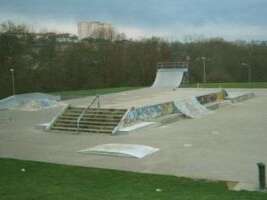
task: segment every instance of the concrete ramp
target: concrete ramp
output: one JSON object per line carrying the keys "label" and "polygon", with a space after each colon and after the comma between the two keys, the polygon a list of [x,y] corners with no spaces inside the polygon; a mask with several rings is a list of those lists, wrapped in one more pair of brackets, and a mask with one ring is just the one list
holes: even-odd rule
{"label": "concrete ramp", "polygon": [[60,97],[59,96],[55,96],[43,93],[28,93],[24,94],[20,94],[11,96],[0,100],[0,110],[11,109],[19,110],[24,111],[35,111],[53,107],[58,106],[59,104]]}
{"label": "concrete ramp", "polygon": [[188,117],[193,118],[199,118],[212,112],[206,108],[206,107],[200,104],[198,100],[194,97],[190,99],[181,100],[177,101],[174,102],[178,110]]}
{"label": "concrete ramp", "polygon": [[101,155],[110,156],[129,157],[138,158],[140,159],[145,157],[146,156],[154,153],[158,151],[159,149],[148,146],[143,145],[131,144],[104,144],[102,145],[98,145],[94,147],[78,151],[80,153],[85,153]]}
{"label": "concrete ramp", "polygon": [[178,88],[180,85],[182,81],[184,73],[187,72],[187,68],[161,68],[159,69],[158,69],[155,80],[152,86],[152,88]]}

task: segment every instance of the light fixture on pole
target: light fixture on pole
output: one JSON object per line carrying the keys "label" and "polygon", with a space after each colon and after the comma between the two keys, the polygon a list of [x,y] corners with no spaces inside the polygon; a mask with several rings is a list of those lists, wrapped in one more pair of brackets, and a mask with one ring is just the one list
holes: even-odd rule
{"label": "light fixture on pole", "polygon": [[207,58],[203,56],[204,57],[201,57],[203,64],[203,83],[206,83],[207,82],[206,75],[206,62]]}
{"label": "light fixture on pole", "polygon": [[191,57],[190,56],[186,56],[186,63],[188,71],[187,72],[188,83],[190,83],[190,72],[189,67],[190,69],[190,63]]}

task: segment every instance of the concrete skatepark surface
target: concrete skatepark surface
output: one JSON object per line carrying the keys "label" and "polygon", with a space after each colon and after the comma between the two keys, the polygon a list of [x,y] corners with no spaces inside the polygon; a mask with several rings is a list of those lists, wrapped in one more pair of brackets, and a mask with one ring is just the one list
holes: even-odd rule
{"label": "concrete skatepark surface", "polygon": [[[86,134],[76,135],[60,133],[46,132],[35,128],[36,124],[48,122],[63,108],[60,107],[31,112],[8,110],[0,111],[0,156],[4,157],[85,166],[126,170],[149,173],[167,174],[179,176],[217,180],[225,180],[243,182],[248,189],[257,188],[257,173],[256,162],[267,162],[267,139],[266,135],[267,125],[267,89],[261,89],[232,89],[226,91],[235,92],[253,91],[257,94],[255,98],[239,103],[233,104],[215,111],[212,115],[208,115],[201,118],[181,120],[173,123],[137,130],[129,134],[116,136],[97,134]],[[183,98],[218,91],[218,89],[179,89],[175,92],[171,90],[155,90],[146,88],[139,90],[115,94],[105,95],[102,99],[103,106],[110,107],[122,105],[126,107],[162,102],[169,98]],[[106,143],[136,144],[152,146],[161,150],[140,160],[128,158],[100,156],[77,153],[77,151]],[[64,101],[76,105],[86,106],[93,97]]]}
{"label": "concrete skatepark surface", "polygon": [[[200,89],[180,88],[176,90],[164,88],[144,88],[142,89],[105,95],[100,96],[101,107],[106,108],[122,108],[139,107],[143,106],[148,105],[158,104],[163,102],[172,101],[189,98],[202,95],[209,93],[221,91],[217,88],[207,89]],[[68,103],[75,106],[85,107],[96,97],[92,96],[64,101],[66,103]]]}

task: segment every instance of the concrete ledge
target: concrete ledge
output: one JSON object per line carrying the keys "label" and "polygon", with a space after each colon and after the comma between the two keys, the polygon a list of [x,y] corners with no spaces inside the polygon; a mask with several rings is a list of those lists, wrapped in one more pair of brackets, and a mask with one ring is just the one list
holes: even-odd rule
{"label": "concrete ledge", "polygon": [[211,110],[215,110],[229,105],[232,103],[230,100],[226,100],[222,101],[212,102],[204,105],[205,107]]}
{"label": "concrete ledge", "polygon": [[[185,114],[177,106],[174,101],[170,101],[172,102],[167,102],[159,104],[151,105],[147,105],[142,107],[130,109],[122,120],[120,128],[124,128],[129,126],[133,126],[135,124],[143,122],[149,122],[170,123],[174,122],[183,118],[185,118]],[[254,93],[240,93],[232,94],[228,95],[224,89],[219,92],[215,93],[211,93],[204,95],[196,97],[199,102],[204,106],[210,110],[215,110],[233,103],[247,100],[255,96]]]}
{"label": "concrete ledge", "polygon": [[252,98],[255,97],[255,93],[250,92],[252,93],[247,93],[235,95],[230,96],[226,97],[226,100],[229,100],[233,103],[241,102]]}
{"label": "concrete ledge", "polygon": [[151,126],[156,124],[156,122],[143,122],[135,124],[134,125],[118,129],[116,133],[117,134],[121,134],[130,132],[140,129],[148,127],[152,127]]}
{"label": "concrete ledge", "polygon": [[172,114],[160,117],[152,121],[158,122],[162,124],[166,124],[176,122],[179,120],[184,119],[187,117],[184,114],[180,113],[174,113],[176,114]]}

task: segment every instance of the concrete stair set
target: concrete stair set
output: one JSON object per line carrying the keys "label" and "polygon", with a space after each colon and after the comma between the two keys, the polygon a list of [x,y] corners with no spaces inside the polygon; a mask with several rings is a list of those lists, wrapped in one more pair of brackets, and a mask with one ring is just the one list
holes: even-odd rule
{"label": "concrete stair set", "polygon": [[91,108],[89,109],[69,106],[61,115],[60,114],[51,126],[50,130],[61,131],[78,132],[103,133],[108,134],[112,134],[119,123],[123,117],[127,110],[125,109],[118,109],[96,108]]}

